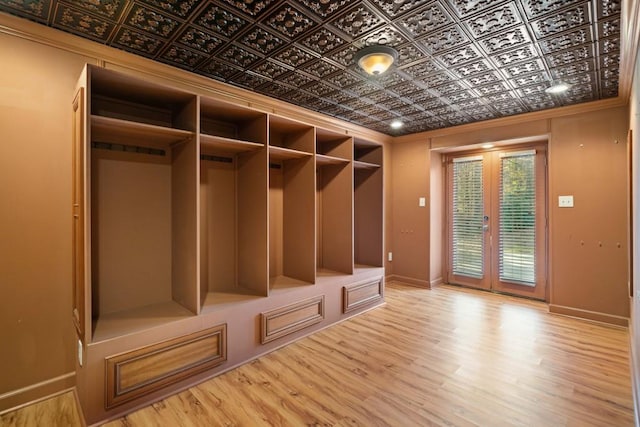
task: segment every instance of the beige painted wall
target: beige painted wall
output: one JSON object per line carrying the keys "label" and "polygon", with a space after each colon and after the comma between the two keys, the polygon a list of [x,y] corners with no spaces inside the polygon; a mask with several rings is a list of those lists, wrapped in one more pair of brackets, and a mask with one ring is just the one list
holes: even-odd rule
{"label": "beige painted wall", "polygon": [[[550,212],[551,289],[550,304],[625,317],[629,316],[629,304],[627,292],[627,185],[626,143],[628,114],[626,108],[615,108],[606,110],[553,119],[551,125],[551,139],[549,152]],[[559,195],[573,195],[575,208],[559,208],[557,201]]]}
{"label": "beige painted wall", "polygon": [[[505,138],[549,135],[549,212],[550,290],[549,301],[553,306],[571,309],[571,314],[588,316],[591,311],[609,316],[628,317],[629,303],[626,294],[627,285],[626,164],[626,139],[628,114],[624,106],[542,120],[492,127],[488,125],[479,132],[473,131],[454,133],[432,140],[432,145],[439,147],[465,146]],[[440,212],[444,200],[436,194],[425,193],[430,190],[428,169],[432,168],[431,179],[438,176],[441,165],[430,162],[427,144],[417,140],[393,144],[391,194],[393,198],[393,243],[387,246],[387,251],[393,251],[392,275],[419,282],[438,279],[436,260],[442,260],[441,248],[431,240],[438,233],[436,219],[417,207],[418,196],[424,193],[431,203],[431,211]],[[574,195],[576,206],[572,209],[557,208],[557,195]],[[433,182],[431,188],[432,193],[437,184]]]}
{"label": "beige painted wall", "polygon": [[430,165],[428,140],[397,144],[392,144],[391,163],[391,191],[393,202],[390,208],[393,216],[392,235],[392,245],[387,245],[387,252],[392,251],[394,260],[390,263],[391,269],[385,273],[395,279],[408,281],[419,286],[428,286],[430,278],[429,273],[429,203],[425,207],[419,207],[419,198],[424,197],[429,201],[429,187]]}
{"label": "beige painted wall", "polygon": [[0,115],[0,258],[0,395],[72,372],[74,368],[74,333],[71,316],[71,105],[76,81],[84,63],[91,59],[13,37],[0,34]]}

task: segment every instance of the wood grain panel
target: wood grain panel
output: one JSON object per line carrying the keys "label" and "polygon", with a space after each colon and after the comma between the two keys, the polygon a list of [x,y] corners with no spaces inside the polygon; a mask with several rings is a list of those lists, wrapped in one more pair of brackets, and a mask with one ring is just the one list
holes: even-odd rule
{"label": "wood grain panel", "polygon": [[84,88],[80,87],[72,103],[73,111],[73,129],[72,150],[73,154],[72,171],[72,265],[72,291],[73,295],[72,304],[72,317],[79,338],[84,342],[85,338],[85,237],[84,229],[85,225],[84,207],[85,177],[84,171],[85,143],[85,105]]}
{"label": "wood grain panel", "polygon": [[226,323],[197,333],[170,340],[111,357],[106,358],[106,398],[105,407],[108,409],[154,391],[192,375],[212,368],[226,361]]}
{"label": "wood grain panel", "polygon": [[261,343],[264,344],[279,338],[293,333],[320,322],[325,318],[324,304],[325,298],[321,295],[273,310],[261,313]]}
{"label": "wood grain panel", "polygon": [[370,305],[380,301],[384,295],[384,290],[383,279],[379,279],[343,287],[343,313],[346,313],[355,310],[364,306]]}

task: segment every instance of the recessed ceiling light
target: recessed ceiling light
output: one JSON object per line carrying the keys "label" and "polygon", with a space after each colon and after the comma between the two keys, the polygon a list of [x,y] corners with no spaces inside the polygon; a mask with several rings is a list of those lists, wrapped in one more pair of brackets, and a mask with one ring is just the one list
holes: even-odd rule
{"label": "recessed ceiling light", "polygon": [[396,129],[398,129],[402,127],[404,123],[399,120],[395,120],[390,123],[391,128]]}
{"label": "recessed ceiling light", "polygon": [[551,94],[558,94],[567,91],[570,87],[570,85],[564,82],[558,82],[545,89],[545,92]]}
{"label": "recessed ceiling light", "polygon": [[494,147],[494,144],[488,143],[484,144],[483,145],[482,143],[481,148],[485,149],[489,149]]}

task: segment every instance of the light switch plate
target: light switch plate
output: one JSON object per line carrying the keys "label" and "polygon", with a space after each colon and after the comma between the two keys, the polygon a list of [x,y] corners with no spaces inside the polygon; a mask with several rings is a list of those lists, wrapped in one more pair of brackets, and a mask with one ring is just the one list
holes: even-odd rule
{"label": "light switch plate", "polygon": [[420,197],[419,200],[419,207],[425,207],[426,205],[426,198],[424,197]]}
{"label": "light switch plate", "polygon": [[558,199],[558,206],[562,208],[570,208],[574,207],[574,203],[573,196],[571,195],[568,195],[564,196],[559,196]]}

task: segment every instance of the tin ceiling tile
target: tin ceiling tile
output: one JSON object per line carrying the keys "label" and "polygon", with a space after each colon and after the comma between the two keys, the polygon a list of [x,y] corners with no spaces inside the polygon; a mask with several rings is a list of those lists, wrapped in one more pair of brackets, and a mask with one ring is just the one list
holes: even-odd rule
{"label": "tin ceiling tile", "polygon": [[293,38],[301,34],[316,24],[316,23],[303,12],[287,3],[285,3],[268,16],[264,23],[286,37]]}
{"label": "tin ceiling tile", "polygon": [[160,59],[167,63],[191,70],[208,57],[196,51],[190,50],[190,49],[177,46],[172,46],[164,52],[160,57]]}
{"label": "tin ceiling tile", "polygon": [[348,43],[338,35],[326,28],[322,27],[302,40],[301,43],[317,53],[321,55],[334,50]]}
{"label": "tin ceiling tile", "polygon": [[290,66],[296,68],[310,61],[315,58],[315,57],[308,52],[298,47],[294,46],[291,46],[280,52],[275,54],[274,58],[282,63]]}
{"label": "tin ceiling tile", "polygon": [[348,0],[324,0],[320,1],[304,0],[300,0],[300,3],[307,7],[310,10],[320,17],[326,18],[343,9],[349,6],[351,2]]}
{"label": "tin ceiling tile", "polygon": [[[339,0],[331,1],[287,0],[0,0],[0,10],[199,74],[282,99],[288,102],[397,135],[447,126],[617,96],[619,80],[621,41],[621,1],[617,0]],[[355,62],[355,54],[366,45],[394,46],[400,55],[390,71],[379,77],[368,76]],[[574,85],[566,95],[548,95],[543,91],[556,79],[563,79]],[[395,131],[387,129],[391,118],[417,117],[423,109],[426,115]]]}
{"label": "tin ceiling tile", "polygon": [[229,11],[221,7],[214,4],[211,4],[206,7],[194,21],[196,24],[210,31],[214,34],[223,36],[229,38],[233,37],[237,33],[246,26],[248,25],[248,21]]}
{"label": "tin ceiling tile", "polygon": [[128,25],[147,32],[156,36],[166,39],[170,38],[174,31],[178,29],[180,22],[169,16],[155,11],[142,5],[135,4],[125,21]]}
{"label": "tin ceiling tile", "polygon": [[224,0],[227,4],[235,8],[240,11],[252,16],[256,16],[260,14],[265,11],[270,4],[275,2],[275,0]]}
{"label": "tin ceiling tile", "polygon": [[272,33],[259,27],[254,27],[240,38],[241,43],[246,46],[265,55],[269,54],[284,44],[284,40]]}
{"label": "tin ceiling tile", "polygon": [[354,38],[372,30],[381,25],[384,24],[384,20],[363,3],[337,18],[332,23],[333,25],[345,33]]}
{"label": "tin ceiling tile", "polygon": [[436,55],[442,52],[458,48],[468,43],[469,39],[464,33],[459,26],[454,25],[426,35],[426,36],[419,41],[430,53]]}
{"label": "tin ceiling tile", "polygon": [[545,37],[582,26],[591,22],[591,11],[588,3],[583,3],[568,9],[564,9],[559,13],[551,16],[547,16],[531,22],[531,26],[537,38]]}
{"label": "tin ceiling tile", "polygon": [[474,14],[483,10],[494,7],[504,2],[504,0],[474,0],[470,1],[466,0],[448,0],[451,5],[456,12],[458,16],[462,17],[466,17]]}
{"label": "tin ceiling tile", "polygon": [[[157,8],[163,11],[183,19],[190,15],[199,2],[198,0],[139,0],[143,3],[155,6]],[[87,0],[83,0],[88,3],[90,2],[96,4],[103,3],[103,1]],[[107,1],[106,3],[113,3],[113,1]]]}
{"label": "tin ceiling tile", "polygon": [[507,3],[496,8],[483,12],[479,15],[475,15],[471,18],[466,20],[467,27],[476,38],[482,38],[502,31],[506,28],[523,23],[520,15],[514,3]]}
{"label": "tin ceiling tile", "polygon": [[251,70],[254,72],[270,79],[275,79],[284,74],[292,70],[274,61],[266,60],[262,62],[254,65]]}
{"label": "tin ceiling tile", "polygon": [[[69,0],[67,3],[77,9],[81,9],[94,14],[99,15],[112,21],[118,21],[127,2],[126,0],[104,0],[100,1],[90,0]],[[60,4],[63,2],[57,2]]]}
{"label": "tin ceiling tile", "polygon": [[224,39],[195,27],[186,27],[184,32],[178,37],[177,42],[183,45],[207,54],[211,54],[224,43]]}
{"label": "tin ceiling tile", "polygon": [[59,4],[56,9],[53,26],[97,41],[106,42],[115,28],[115,24],[102,18],[92,15],[81,10],[76,9],[63,4]]}
{"label": "tin ceiling tile", "polygon": [[125,27],[122,27],[115,36],[114,39],[113,44],[127,50],[129,50],[147,57],[155,55],[164,43],[162,40],[153,37]]}
{"label": "tin ceiling tile", "polygon": [[415,38],[419,37],[438,28],[452,24],[453,24],[453,20],[446,11],[443,5],[437,2],[433,2],[424,8],[404,17],[400,24]]}
{"label": "tin ceiling tile", "polygon": [[11,13],[41,22],[46,22],[50,14],[51,6],[51,0],[4,0],[1,5],[4,10],[8,13]]}
{"label": "tin ceiling tile", "polygon": [[212,59],[205,64],[200,66],[198,71],[203,74],[216,79],[225,81],[229,80],[232,76],[242,71],[242,69],[234,67],[230,65],[224,63],[216,59]]}
{"label": "tin ceiling tile", "polygon": [[247,50],[240,47],[236,45],[232,44],[222,50],[218,57],[230,63],[245,69],[249,68],[253,64],[257,62],[261,58],[257,55],[252,53]]}

